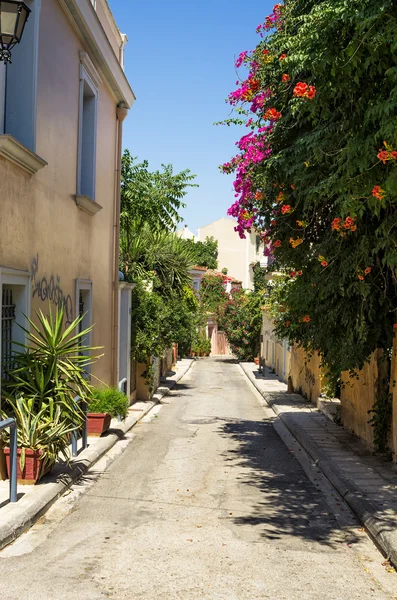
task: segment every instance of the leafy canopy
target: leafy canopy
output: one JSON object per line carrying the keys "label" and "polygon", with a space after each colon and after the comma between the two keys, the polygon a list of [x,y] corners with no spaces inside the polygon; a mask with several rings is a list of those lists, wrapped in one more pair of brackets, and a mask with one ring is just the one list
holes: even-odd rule
{"label": "leafy canopy", "polygon": [[237,108],[236,124],[246,121],[248,132],[238,143],[240,153],[222,167],[225,172],[235,172],[237,200],[229,211],[238,219],[240,235],[254,226],[261,230],[275,262],[272,269],[285,271],[284,285],[277,287],[273,304],[282,311],[275,311],[277,334],[304,345],[307,349],[320,350],[326,362],[334,372],[358,368],[376,348],[390,349],[396,322],[397,292],[396,270],[397,262],[397,5],[389,0],[290,0],[275,6],[273,12],[258,29],[261,39],[253,52],[243,52],[235,63],[248,69],[247,77],[229,97],[230,103]]}

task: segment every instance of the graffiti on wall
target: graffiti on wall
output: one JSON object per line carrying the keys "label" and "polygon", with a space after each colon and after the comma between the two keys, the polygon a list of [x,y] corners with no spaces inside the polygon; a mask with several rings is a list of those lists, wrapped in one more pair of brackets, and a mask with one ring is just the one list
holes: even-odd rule
{"label": "graffiti on wall", "polygon": [[33,258],[31,266],[32,280],[32,298],[37,297],[42,301],[51,303],[59,308],[63,307],[65,311],[66,323],[69,324],[73,321],[73,304],[71,296],[72,295],[64,293],[61,284],[60,275],[40,276],[39,273],[39,255],[37,254],[35,258]]}

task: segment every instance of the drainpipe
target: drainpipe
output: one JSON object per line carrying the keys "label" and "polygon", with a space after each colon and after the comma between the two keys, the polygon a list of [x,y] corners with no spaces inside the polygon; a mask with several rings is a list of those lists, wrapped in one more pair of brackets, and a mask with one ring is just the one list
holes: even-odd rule
{"label": "drainpipe", "polygon": [[2,62],[0,62],[0,134],[3,134],[5,130],[5,112],[6,90],[6,65]]}
{"label": "drainpipe", "polygon": [[128,109],[122,102],[117,108],[117,149],[116,154],[115,187],[114,217],[113,236],[114,259],[113,272],[113,290],[112,325],[112,381],[114,386],[118,387],[118,350],[119,328],[119,301],[118,297],[119,287],[119,250],[120,228],[120,206],[121,184],[121,169],[122,147],[122,124],[128,113]]}

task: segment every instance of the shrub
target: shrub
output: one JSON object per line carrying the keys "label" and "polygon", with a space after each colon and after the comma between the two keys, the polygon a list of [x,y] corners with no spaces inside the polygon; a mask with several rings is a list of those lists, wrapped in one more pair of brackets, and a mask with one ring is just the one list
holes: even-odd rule
{"label": "shrub", "polygon": [[105,389],[94,389],[93,393],[93,397],[89,402],[88,408],[90,413],[107,413],[114,417],[120,416],[121,418],[125,419],[128,413],[129,402],[127,396],[123,393],[115,388],[110,387]]}

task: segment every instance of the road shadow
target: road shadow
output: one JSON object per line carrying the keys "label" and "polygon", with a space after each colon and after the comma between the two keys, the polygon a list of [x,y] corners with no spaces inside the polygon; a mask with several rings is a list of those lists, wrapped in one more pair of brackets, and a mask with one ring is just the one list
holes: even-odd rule
{"label": "road shadow", "polygon": [[224,357],[210,357],[213,362],[217,362],[225,364],[239,364],[239,362],[237,358],[231,357],[226,356]]}
{"label": "road shadow", "polygon": [[[341,541],[336,534],[340,534],[341,530],[319,489],[309,481],[300,465],[276,433],[270,420],[257,421],[249,420],[230,420],[219,428],[220,435],[229,439],[231,448],[224,454],[224,458],[229,467],[235,468],[238,473],[236,477],[243,485],[255,489],[247,490],[245,502],[251,509],[248,513],[234,518],[234,523],[239,526],[254,526],[261,537],[270,540],[278,540],[287,536],[292,536],[330,547],[340,546]],[[343,542],[354,543],[358,538],[349,531],[349,539]]]}

